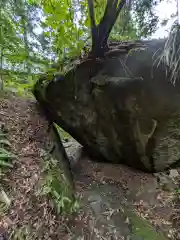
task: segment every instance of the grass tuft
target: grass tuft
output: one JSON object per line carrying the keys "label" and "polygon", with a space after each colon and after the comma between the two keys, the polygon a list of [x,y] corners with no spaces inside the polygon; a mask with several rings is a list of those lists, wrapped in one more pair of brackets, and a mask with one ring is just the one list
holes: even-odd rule
{"label": "grass tuft", "polygon": [[17,157],[16,156],[10,152],[10,148],[11,146],[10,142],[6,139],[6,135],[3,131],[2,128],[4,127],[1,127],[0,136],[0,167],[1,169],[6,168],[11,168],[13,167],[12,160]]}
{"label": "grass tuft", "polygon": [[[4,176],[5,178],[5,174],[9,168],[13,168],[13,165],[12,160],[17,157],[9,151],[11,146],[10,142],[6,139],[6,135],[3,129],[5,125],[1,125],[0,138],[0,179],[2,184],[3,180]],[[7,194],[4,190],[2,185],[1,183],[0,185],[0,215],[2,216],[8,209],[11,203],[11,201]]]}
{"label": "grass tuft", "polygon": [[[165,66],[169,68],[171,74],[170,75],[170,81],[175,85],[177,79],[179,78],[180,74],[180,25],[176,23],[174,23],[172,27],[168,38],[165,44],[164,49],[162,53],[158,58],[159,59],[158,64],[159,66],[161,63]],[[167,72],[168,74],[168,71]]]}
{"label": "grass tuft", "polygon": [[57,160],[52,158],[49,154],[45,154],[47,155],[43,155],[42,159],[43,159],[42,167],[42,171],[43,179],[41,179],[40,188],[39,186],[38,192],[37,190],[38,195],[44,195],[49,197],[49,198],[52,202],[53,206],[58,214],[60,213],[65,214],[70,214],[74,212],[76,212],[79,207],[78,200],[74,199],[74,197],[72,197],[72,193],[69,187],[69,184],[65,176],[59,167],[58,161]]}

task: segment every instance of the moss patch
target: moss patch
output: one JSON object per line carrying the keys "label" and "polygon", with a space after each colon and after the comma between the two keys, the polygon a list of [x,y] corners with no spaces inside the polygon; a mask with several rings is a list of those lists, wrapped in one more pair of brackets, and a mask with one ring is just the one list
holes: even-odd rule
{"label": "moss patch", "polygon": [[133,237],[140,237],[144,239],[145,240],[167,240],[167,239],[162,233],[156,232],[150,224],[144,219],[142,219],[136,215],[136,214],[129,210],[125,210],[125,212],[129,218],[132,224],[132,231]]}

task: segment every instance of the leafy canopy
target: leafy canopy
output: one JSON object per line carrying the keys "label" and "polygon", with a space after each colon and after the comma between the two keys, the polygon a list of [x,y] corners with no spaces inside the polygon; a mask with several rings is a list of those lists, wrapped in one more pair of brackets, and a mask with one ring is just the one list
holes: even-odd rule
{"label": "leafy canopy", "polygon": [[[89,13],[88,2],[93,4],[93,8],[96,26],[102,25],[102,21],[105,17],[104,13],[108,12],[109,15],[105,22],[104,26],[107,31],[107,37],[111,40],[116,40],[137,39],[150,36],[156,29],[157,24],[159,20],[154,11],[154,7],[158,5],[161,0],[111,0],[52,0],[3,0],[0,4],[0,79],[1,87],[3,87],[3,83],[14,91],[24,92],[24,88],[28,90],[40,74],[45,71],[55,62],[61,63],[63,66],[71,59],[84,54],[92,43],[91,35],[92,31],[91,21]],[[114,13],[112,9],[112,3],[119,5],[123,2],[123,6],[120,11],[119,15],[112,19]]]}

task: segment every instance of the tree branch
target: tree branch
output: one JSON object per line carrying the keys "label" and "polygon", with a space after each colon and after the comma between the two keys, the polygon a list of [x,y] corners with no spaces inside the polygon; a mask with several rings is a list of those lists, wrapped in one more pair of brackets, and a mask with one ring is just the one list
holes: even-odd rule
{"label": "tree branch", "polygon": [[90,17],[91,24],[92,44],[92,55],[96,57],[102,57],[104,56],[104,52],[108,49],[107,42],[108,39],[111,31],[114,25],[121,10],[125,4],[127,0],[121,0],[119,4],[117,0],[107,0],[105,11],[103,16],[98,26],[96,26],[94,14],[94,9],[93,0],[88,0],[88,5]]}
{"label": "tree branch", "polygon": [[118,7],[117,10],[116,18],[117,18],[120,12],[124,6],[126,2],[126,0],[121,0],[121,2],[120,2]]}
{"label": "tree branch", "polygon": [[120,12],[124,6],[126,2],[126,0],[121,0],[121,1],[117,7],[115,12],[114,8],[113,11],[111,14],[111,16],[109,20],[108,26],[106,27],[106,31],[104,31],[104,35],[101,40],[102,47],[103,46],[107,46],[107,42],[110,34],[115,23],[120,13]]}
{"label": "tree branch", "polygon": [[106,48],[107,46],[107,42],[112,29],[120,13],[120,12],[124,6],[126,2],[126,0],[121,0],[121,1],[118,5],[118,0],[114,0],[112,6],[110,14],[105,17],[106,21],[101,21],[98,27],[98,30],[101,36],[100,37],[100,41],[102,46]]}
{"label": "tree branch", "polygon": [[93,55],[97,55],[98,53],[98,48],[100,45],[99,39],[98,36],[97,27],[95,21],[94,11],[94,7],[93,0],[88,0],[88,5],[90,18],[91,28],[92,44],[92,49]]}

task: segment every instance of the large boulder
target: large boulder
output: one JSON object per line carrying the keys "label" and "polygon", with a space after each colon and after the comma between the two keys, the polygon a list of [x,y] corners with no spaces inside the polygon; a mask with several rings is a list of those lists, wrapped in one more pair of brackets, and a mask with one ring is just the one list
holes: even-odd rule
{"label": "large boulder", "polygon": [[52,120],[63,128],[68,132],[87,149],[87,151],[98,158],[102,157],[107,161],[115,163],[124,163],[132,167],[151,172],[163,171],[179,160],[180,156],[180,89],[178,81],[180,79],[176,79],[176,87],[169,81],[172,72],[168,65],[159,58],[164,50],[165,43],[165,39],[161,40],[154,40],[139,42],[135,44],[127,43],[118,47],[107,54],[105,59],[100,61],[88,60],[78,64],[67,73],[64,78],[57,76],[45,86],[44,82],[40,81],[35,85],[35,95],[37,99],[43,99],[43,104]]}

